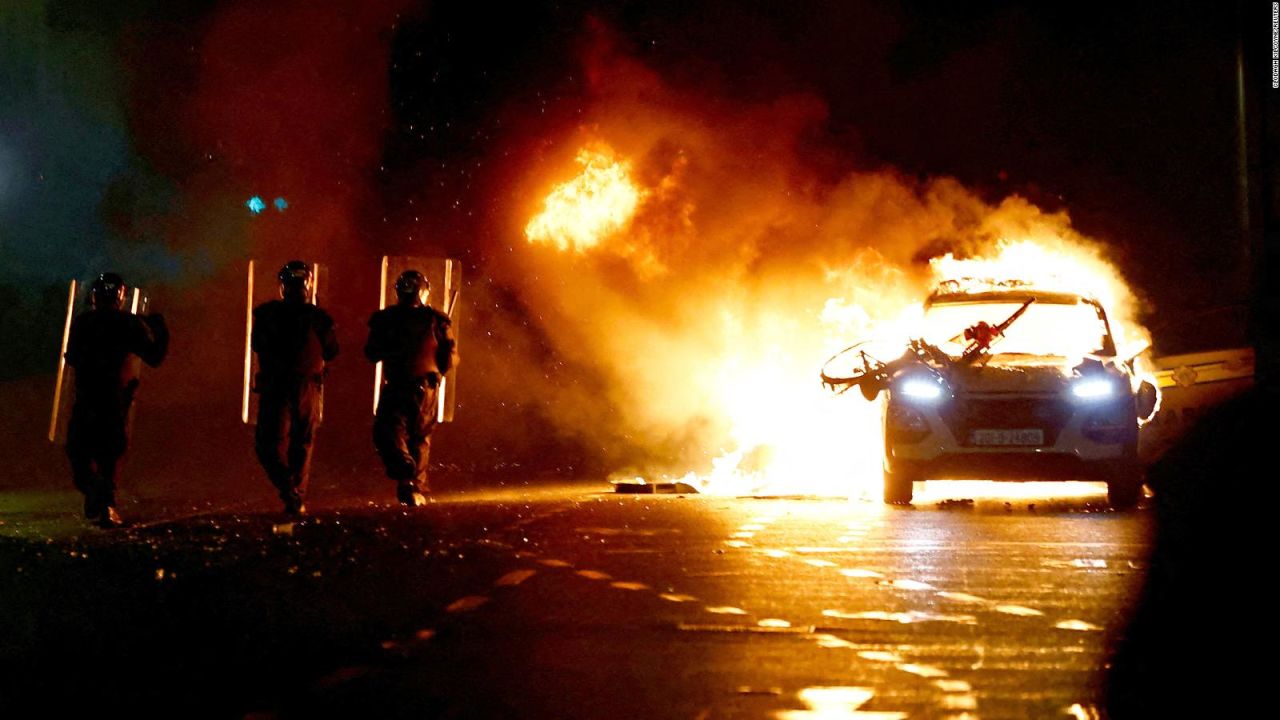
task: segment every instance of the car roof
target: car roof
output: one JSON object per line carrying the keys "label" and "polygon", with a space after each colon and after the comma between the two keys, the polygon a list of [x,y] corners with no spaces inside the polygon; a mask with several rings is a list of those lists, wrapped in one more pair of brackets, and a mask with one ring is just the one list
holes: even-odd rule
{"label": "car roof", "polygon": [[998,303],[1021,304],[1034,298],[1037,303],[1048,304],[1075,305],[1083,302],[1096,305],[1096,301],[1079,294],[1056,291],[1036,291],[1028,289],[999,290],[972,292],[936,291],[929,296],[925,302],[925,307],[944,304],[994,304]]}

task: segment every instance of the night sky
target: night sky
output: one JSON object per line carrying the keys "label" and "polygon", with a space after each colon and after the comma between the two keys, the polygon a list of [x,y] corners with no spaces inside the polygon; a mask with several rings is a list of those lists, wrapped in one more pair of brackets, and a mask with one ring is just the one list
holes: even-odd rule
{"label": "night sky", "polygon": [[[1187,346],[1178,318],[1247,302],[1247,269],[1237,218],[1234,58],[1237,20],[1229,4],[1175,2],[1089,8],[1074,4],[983,2],[944,7],[922,2],[634,2],[422,3],[405,0],[341,3],[186,0],[25,0],[0,5],[0,330],[9,340],[0,352],[0,381],[17,382],[52,372],[67,280],[113,269],[148,287],[175,324],[175,375],[206,367],[182,347],[220,346],[236,359],[242,261],[251,256],[343,258],[362,268],[382,254],[444,252],[464,259],[470,282],[482,282],[518,236],[514,208],[530,202],[520,178],[551,159],[557,146],[581,124],[592,94],[592,56],[607,46],[654,72],[668,87],[718,113],[799,101],[820,119],[806,126],[796,150],[812,177],[833,181],[854,171],[890,169],[909,178],[954,177],[989,203],[1017,193],[1048,211],[1067,211],[1076,229],[1105,243],[1148,305],[1158,345]],[[536,312],[512,289],[491,281],[485,292],[509,323]],[[372,297],[375,276],[353,273],[339,279],[339,299]],[[253,195],[288,198],[288,210],[252,216],[243,203]],[[358,328],[368,308],[338,309],[339,324]],[[234,382],[235,364],[206,372],[211,383]],[[1244,328],[1227,318],[1220,337],[1239,338]]]}
{"label": "night sky", "polygon": [[[307,11],[307,3],[47,1],[8,3],[0,16],[0,218],[4,282],[32,293],[45,284],[112,266],[141,282],[195,283],[247,251],[244,200],[254,193],[293,194],[295,213],[307,213],[335,199],[358,206],[360,231],[373,244],[391,248],[416,232],[454,250],[476,249],[513,167],[503,165],[517,150],[574,122],[584,90],[583,52],[596,22],[672,84],[724,100],[764,102],[804,92],[825,103],[830,116],[814,148],[833,173],[886,164],[919,176],[952,175],[991,198],[1017,192],[1050,209],[1067,208],[1077,227],[1122,249],[1126,268],[1160,308],[1180,309],[1239,302],[1210,292],[1235,270],[1233,14],[1217,4],[1174,3],[1092,11],[1061,4],[971,3],[945,10],[930,3],[768,3],[764,2],[352,3],[363,10]],[[283,98],[279,113],[255,112],[255,96]],[[341,175],[328,184],[307,175]],[[1161,287],[1170,274],[1186,281]]]}

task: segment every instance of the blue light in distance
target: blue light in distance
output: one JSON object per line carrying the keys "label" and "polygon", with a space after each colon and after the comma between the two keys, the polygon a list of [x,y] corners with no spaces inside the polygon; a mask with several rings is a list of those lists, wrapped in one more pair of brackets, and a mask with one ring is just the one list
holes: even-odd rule
{"label": "blue light in distance", "polygon": [[274,198],[273,204],[275,208],[278,212],[284,212],[289,206],[289,205],[285,198],[281,197]]}
{"label": "blue light in distance", "polygon": [[260,214],[267,206],[261,197],[255,195],[246,201],[245,205],[249,210],[251,214],[256,215]]}

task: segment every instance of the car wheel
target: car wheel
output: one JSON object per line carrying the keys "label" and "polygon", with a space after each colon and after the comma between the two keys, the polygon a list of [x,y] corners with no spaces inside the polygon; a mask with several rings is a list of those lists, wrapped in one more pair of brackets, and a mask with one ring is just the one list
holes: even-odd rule
{"label": "car wheel", "polygon": [[1134,453],[1127,453],[1123,458],[1108,466],[1106,472],[1106,477],[1109,506],[1115,510],[1128,510],[1133,508],[1138,504],[1142,494],[1143,476],[1141,466]]}
{"label": "car wheel", "polygon": [[901,471],[892,471],[885,469],[883,473],[883,500],[885,504],[905,505],[911,503],[913,497],[915,476],[907,472]]}

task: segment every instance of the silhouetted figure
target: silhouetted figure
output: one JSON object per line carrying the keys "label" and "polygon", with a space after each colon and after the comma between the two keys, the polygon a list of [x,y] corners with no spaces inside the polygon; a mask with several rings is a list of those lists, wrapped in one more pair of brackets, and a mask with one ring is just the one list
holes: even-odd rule
{"label": "silhouetted figure", "polygon": [[1108,675],[1106,705],[1110,718],[1251,717],[1259,715],[1269,665],[1248,658],[1269,648],[1270,609],[1265,596],[1270,560],[1271,527],[1275,508],[1266,500],[1273,496],[1274,460],[1269,454],[1276,404],[1280,397],[1256,388],[1207,412],[1147,473],[1154,495],[1156,534],[1144,587],[1129,623],[1119,640]]}
{"label": "silhouetted figure", "polygon": [[258,371],[254,388],[259,395],[255,448],[260,462],[281,497],[286,514],[297,516],[305,514],[305,499],[316,427],[320,419],[326,363],[335,358],[339,350],[332,319],[326,312],[310,302],[313,275],[310,267],[302,261],[290,261],[278,274],[281,298],[255,307],[251,345],[258,358]]}
{"label": "silhouetted figure", "polygon": [[140,317],[125,310],[126,287],[122,277],[113,273],[103,273],[92,283],[90,297],[91,309],[76,317],[72,324],[65,357],[68,365],[75,370],[75,400],[69,421],[66,451],[70,460],[75,485],[84,496],[85,518],[103,527],[115,527],[123,524],[116,508],[116,482],[119,466],[128,447],[130,427],[129,415],[139,384],[140,362],[156,367],[163,361],[168,349],[169,336],[162,315]]}
{"label": "silhouetted figure", "polygon": [[437,401],[441,377],[459,362],[449,317],[429,306],[429,283],[419,271],[409,270],[396,280],[397,305],[373,313],[368,323],[370,331],[364,354],[370,361],[384,363],[383,382],[373,428],[373,442],[386,468],[387,477],[397,482],[397,497],[404,505],[419,506],[425,504],[424,492],[429,491],[427,473],[431,433],[437,421]]}

